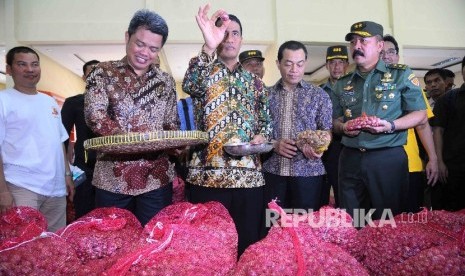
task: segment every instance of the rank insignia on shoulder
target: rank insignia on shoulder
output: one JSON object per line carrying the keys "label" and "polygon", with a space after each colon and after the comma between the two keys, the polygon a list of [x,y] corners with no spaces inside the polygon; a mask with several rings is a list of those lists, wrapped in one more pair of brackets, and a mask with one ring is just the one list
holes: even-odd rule
{"label": "rank insignia on shoulder", "polygon": [[388,64],[387,66],[388,68],[392,68],[396,69],[405,70],[407,67],[407,65],[403,64]]}

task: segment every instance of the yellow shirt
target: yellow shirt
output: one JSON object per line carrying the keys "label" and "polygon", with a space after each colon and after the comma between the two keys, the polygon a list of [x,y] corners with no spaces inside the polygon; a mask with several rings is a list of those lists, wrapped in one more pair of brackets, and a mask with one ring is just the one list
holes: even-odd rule
{"label": "yellow shirt", "polygon": [[[415,134],[414,128],[408,129],[407,144],[403,146],[407,154],[408,160],[409,172],[419,172],[423,171],[424,166],[422,161],[419,155],[419,149],[417,141]],[[434,116],[432,110],[424,93],[422,93],[426,104],[427,115],[428,119]]]}

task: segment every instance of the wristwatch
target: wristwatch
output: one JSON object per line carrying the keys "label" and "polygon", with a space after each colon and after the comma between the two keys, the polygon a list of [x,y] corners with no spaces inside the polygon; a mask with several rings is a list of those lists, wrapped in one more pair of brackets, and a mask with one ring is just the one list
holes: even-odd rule
{"label": "wristwatch", "polygon": [[388,131],[386,132],[388,133],[392,133],[396,130],[395,125],[393,121],[389,121],[390,125],[391,125],[391,129]]}
{"label": "wristwatch", "polygon": [[65,177],[68,176],[73,176],[72,172],[65,172]]}

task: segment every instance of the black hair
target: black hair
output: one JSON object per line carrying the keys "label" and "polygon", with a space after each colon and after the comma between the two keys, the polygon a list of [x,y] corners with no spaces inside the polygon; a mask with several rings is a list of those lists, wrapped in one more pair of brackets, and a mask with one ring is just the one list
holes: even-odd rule
{"label": "black hair", "polygon": [[392,35],[387,34],[383,36],[383,41],[387,42],[391,42],[394,46],[397,54],[399,54],[399,49],[398,44],[396,40]]}
{"label": "black hair", "polygon": [[444,69],[440,68],[435,68],[426,72],[425,76],[424,74],[424,79],[426,82],[426,78],[434,74],[438,74],[441,78],[441,79],[445,80],[447,78],[447,74]]}
{"label": "black hair", "polygon": [[83,65],[83,72],[84,76],[86,72],[86,68],[89,66],[100,63],[100,61],[96,60],[91,60],[87,62]]}
{"label": "black hair", "polygon": [[453,78],[455,78],[455,73],[452,71],[448,69],[444,68],[443,70],[445,71],[446,75],[446,77]]}
{"label": "black hair", "polygon": [[304,44],[300,42],[292,40],[284,42],[279,48],[278,53],[278,61],[280,62],[283,57],[283,53],[285,49],[293,50],[297,50],[301,49],[304,51],[305,55],[305,60],[307,60],[308,51],[307,50]]}
{"label": "black hair", "polygon": [[18,53],[30,53],[35,54],[38,60],[40,61],[40,59],[38,54],[36,51],[29,47],[23,46],[18,46],[9,50],[6,56],[6,61],[7,65],[12,66],[14,58],[14,56]]}
{"label": "black hair", "polygon": [[158,14],[152,11],[145,9],[143,9],[136,12],[129,23],[128,30],[129,37],[136,32],[139,27],[143,27],[152,32],[153,33],[158,34],[162,36],[162,46],[164,45],[167,39],[168,35],[168,27],[166,21]]}

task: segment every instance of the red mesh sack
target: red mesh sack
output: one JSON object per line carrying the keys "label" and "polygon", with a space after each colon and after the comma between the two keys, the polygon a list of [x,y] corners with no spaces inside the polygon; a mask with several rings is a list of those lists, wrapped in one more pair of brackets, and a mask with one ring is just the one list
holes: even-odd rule
{"label": "red mesh sack", "polygon": [[142,226],[135,216],[128,210],[112,207],[107,208],[99,208],[92,211],[61,230],[57,231],[57,234],[67,241],[74,249],[78,257],[84,266],[84,274],[95,274],[104,270],[111,266],[118,258],[134,249],[137,245],[140,239],[142,231]]}
{"label": "red mesh sack", "polygon": [[245,252],[241,256],[233,275],[369,275],[363,267],[356,259],[351,256],[344,250],[334,244],[322,241],[315,233],[310,225],[301,218],[286,214],[273,202],[268,205],[271,209],[276,210],[280,213],[282,217],[289,221],[299,221],[293,228],[292,224],[284,226],[273,226],[270,230],[266,238],[248,247]]}
{"label": "red mesh sack", "polygon": [[120,258],[112,268],[106,271],[106,275],[227,275],[233,268],[237,259],[237,234],[234,223],[226,208],[218,202],[210,202],[203,204],[194,204],[183,202],[168,206],[158,213],[144,228],[144,245],[137,250]]}
{"label": "red mesh sack", "polygon": [[369,270],[372,275],[387,275],[394,265],[401,263],[427,249],[438,246],[446,245],[456,242],[456,236],[429,226],[424,222],[418,222],[410,221],[403,215],[399,215],[394,218],[395,228],[390,224],[384,224],[380,221],[375,221],[375,227],[369,226],[362,229],[358,232],[356,246],[349,251]]}
{"label": "red mesh sack", "polygon": [[323,241],[332,243],[346,250],[350,250],[355,244],[358,232],[352,223],[352,218],[346,211],[328,206],[323,206],[319,211],[313,212],[308,214],[308,220],[314,234]]}
{"label": "red mesh sack", "polygon": [[81,270],[81,264],[72,247],[61,238],[53,233],[45,232],[40,236],[0,250],[0,274],[5,276],[14,275],[75,275]]}
{"label": "red mesh sack", "polygon": [[0,217],[0,249],[8,248],[14,245],[38,236],[47,229],[47,222],[44,216],[37,210],[31,207],[22,206],[11,208],[4,214]]}
{"label": "red mesh sack", "polygon": [[414,276],[421,275],[438,275],[461,276],[465,275],[465,230],[462,235],[462,241],[459,243],[450,244],[429,248],[431,249],[424,250],[415,256],[410,258],[404,262],[396,265],[392,267],[388,274],[393,276],[410,275]]}
{"label": "red mesh sack", "polygon": [[465,229],[465,213],[444,211],[443,210],[439,211],[428,211],[430,212],[424,211],[419,213],[420,215],[426,213],[427,217],[427,221],[426,225],[438,230],[438,231],[442,232],[446,231],[456,235],[457,239],[460,240],[461,238],[461,234]]}
{"label": "red mesh sack", "polygon": [[364,112],[363,111],[361,116],[351,120],[347,121],[346,128],[347,130],[351,131],[356,130],[360,130],[369,127],[374,127],[381,126],[379,122],[380,122],[380,118],[379,118],[375,116],[369,116]]}
{"label": "red mesh sack", "polygon": [[460,214],[465,214],[465,209],[463,209],[461,210],[454,212]]}

